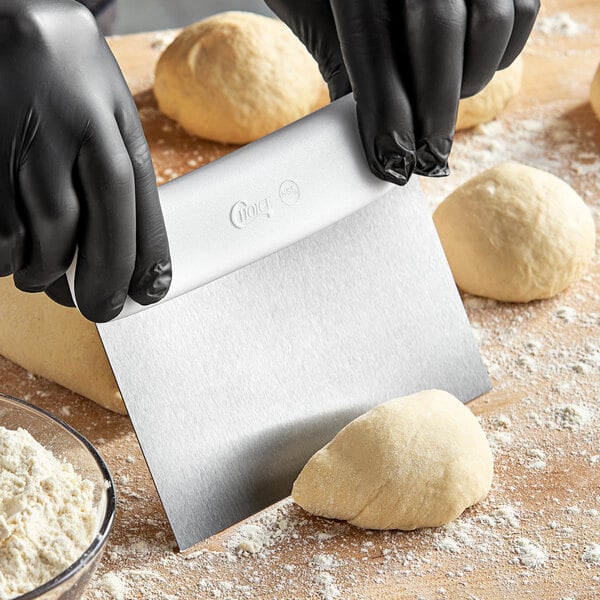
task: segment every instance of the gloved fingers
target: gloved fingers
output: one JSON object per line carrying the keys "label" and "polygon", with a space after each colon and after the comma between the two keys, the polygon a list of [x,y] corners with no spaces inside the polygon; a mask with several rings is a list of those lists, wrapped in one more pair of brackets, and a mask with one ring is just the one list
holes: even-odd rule
{"label": "gloved fingers", "polygon": [[342,62],[339,66],[337,70],[333,72],[329,79],[326,82],[328,86],[330,100],[333,101],[338,99],[348,94],[352,91],[348,74],[346,69]]}
{"label": "gloved fingers", "polygon": [[464,52],[464,63],[462,80],[461,97],[472,96],[481,90],[493,77],[500,63],[512,34],[515,18],[513,0],[468,0],[468,12],[467,31]]}
{"label": "gloved fingers", "polygon": [[132,165],[135,185],[136,241],[136,255],[135,266],[128,293],[134,300],[143,305],[155,303],[165,296],[169,289],[172,277],[171,261],[167,236],[155,181],[155,175],[149,150],[133,99],[129,97],[124,99],[115,116]]}
{"label": "gloved fingers", "polygon": [[87,135],[80,149],[76,168],[81,191],[81,216],[78,237],[78,252],[75,279],[75,294],[78,306],[83,315],[91,321],[104,322],[116,317],[122,309],[127,296],[136,260],[136,233],[135,184],[132,164],[113,115],[91,121]]}
{"label": "gloved fingers", "polygon": [[414,113],[413,117],[416,139],[416,174],[429,176],[443,176],[449,174],[448,157],[451,149],[459,101],[463,70],[463,55],[467,24],[467,12],[464,0],[430,0],[426,2],[413,2],[409,0],[402,0],[397,35],[405,38],[408,51],[408,62],[411,66],[412,94]]}
{"label": "gloved fingers", "polygon": [[351,92],[351,86],[343,59],[331,6],[329,0],[313,0],[309,3],[304,0],[297,0],[293,3],[289,0],[264,0],[267,5],[295,34],[302,42],[318,63],[320,71],[328,86],[331,100],[337,99]]}
{"label": "gloved fingers", "polygon": [[507,67],[513,62],[523,49],[532,30],[540,8],[540,0],[513,0],[514,4],[514,23],[513,30],[501,61],[498,68],[503,69]]}
{"label": "gloved fingers", "polygon": [[10,164],[7,160],[0,172],[0,277],[10,275],[21,268],[25,260],[25,242],[26,232],[24,224],[17,210],[15,197],[18,193],[14,186],[13,178],[10,174]]}
{"label": "gloved fingers", "polygon": [[72,297],[66,276],[65,274],[49,285],[45,290],[47,296],[57,303],[67,307],[76,307]]}
{"label": "gloved fingers", "polygon": [[27,225],[26,248],[26,262],[14,275],[14,282],[17,288],[29,292],[40,292],[66,272],[74,256],[79,216],[79,201],[73,185],[72,173],[73,167],[58,156],[52,143],[38,134],[18,172],[20,203]]}
{"label": "gloved fingers", "polygon": [[342,53],[357,103],[358,124],[367,161],[373,173],[382,179],[402,185],[407,182],[415,167],[415,144],[411,103],[406,89],[404,73],[400,73],[399,67],[407,64],[401,45],[402,37],[394,28],[391,4],[388,0],[372,0],[368,2],[341,0],[331,0]]}

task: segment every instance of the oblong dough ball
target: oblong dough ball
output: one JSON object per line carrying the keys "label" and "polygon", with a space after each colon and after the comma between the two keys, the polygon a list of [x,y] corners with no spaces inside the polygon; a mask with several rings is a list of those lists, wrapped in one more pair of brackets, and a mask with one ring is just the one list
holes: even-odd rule
{"label": "oblong dough ball", "polygon": [[[112,411],[126,415],[126,409],[98,334],[95,324],[85,319],[79,311],[59,305],[44,294],[25,294],[15,287],[12,278],[2,277],[0,284],[0,354],[30,372],[57,383],[83,396]],[[57,390],[56,395],[60,400],[61,394]]]}
{"label": "oblong dough ball", "polygon": [[592,108],[596,115],[600,121],[600,63],[594,76],[591,86],[590,95],[590,101]]}
{"label": "oblong dough ball", "polygon": [[292,494],[294,501],[313,514],[347,521],[360,527],[372,529],[400,529],[405,530],[442,525],[454,519],[468,507],[482,500],[489,491],[493,475],[493,458],[484,432],[473,413],[451,394],[438,390],[427,390],[408,396],[392,400],[376,407],[353,421],[339,432],[336,437],[310,459],[294,483]]}
{"label": "oblong dough ball", "polygon": [[463,99],[459,102],[456,130],[467,129],[483,123],[489,122],[505,109],[508,103],[519,91],[522,84],[523,62],[520,56],[509,66],[505,69],[496,72],[492,79],[483,90],[471,97]]}
{"label": "oblong dough ball", "polygon": [[457,285],[463,290],[472,294],[510,302],[525,302],[554,296],[581,276],[592,257],[595,244],[595,227],[591,212],[577,193],[564,181],[545,171],[516,163],[505,163],[485,171],[459,187],[440,204],[434,214],[434,221]]}
{"label": "oblong dough ball", "polygon": [[190,133],[210,140],[238,144],[250,142],[304,116],[322,104],[325,86],[315,61],[287,26],[275,19],[245,12],[228,12],[215,15],[185,28],[160,57],[155,70],[154,92],[161,111],[178,122]]}

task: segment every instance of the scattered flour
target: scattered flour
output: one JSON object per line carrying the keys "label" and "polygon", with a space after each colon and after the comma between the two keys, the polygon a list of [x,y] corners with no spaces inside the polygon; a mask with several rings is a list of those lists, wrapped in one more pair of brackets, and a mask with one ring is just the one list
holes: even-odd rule
{"label": "scattered flour", "polygon": [[554,312],[554,316],[568,323],[573,323],[577,316],[577,311],[571,307],[567,306],[559,306]]}
{"label": "scattered flour", "polygon": [[513,437],[511,433],[504,431],[492,431],[487,433],[488,441],[492,450],[496,450],[501,447],[510,445],[513,441]]}
{"label": "scattered flour", "polygon": [[330,570],[339,566],[340,563],[336,560],[335,556],[328,554],[317,554],[313,559],[312,564],[319,570]]}
{"label": "scattered flour", "polygon": [[571,37],[579,35],[586,30],[586,26],[577,22],[566,12],[562,12],[555,15],[542,17],[539,18],[536,23],[536,29],[542,33],[548,35],[559,35]]}
{"label": "scattered flour", "polygon": [[587,563],[594,565],[600,565],[600,544],[596,543],[591,543],[593,544],[588,545],[585,551],[582,556],[582,560]]}
{"label": "scattered flour", "polygon": [[[278,541],[282,539],[287,535],[292,533],[289,522],[285,516],[279,510],[273,512],[264,514],[257,520],[241,526],[228,541],[228,547],[240,553],[260,554],[265,552]],[[286,505],[284,500],[282,506]]]}
{"label": "scattered flour", "polygon": [[59,412],[62,416],[69,417],[71,416],[71,411],[70,407],[66,406],[62,406],[59,410]]}
{"label": "scattered flour", "polygon": [[312,564],[317,573],[312,579],[318,585],[318,592],[322,600],[333,600],[340,596],[340,590],[336,584],[334,576],[329,571],[333,570],[341,565],[334,555],[328,554],[318,554],[313,557]]}
{"label": "scattered flour", "polygon": [[554,419],[554,426],[559,429],[564,429],[572,431],[576,431],[587,425],[591,418],[591,411],[587,408],[583,406],[572,404],[563,404],[553,408],[552,411]]}
{"label": "scattered flour", "polygon": [[456,540],[449,536],[447,536],[436,542],[436,547],[441,550],[453,553],[460,553],[460,547]]}
{"label": "scattered flour", "polygon": [[493,514],[494,518],[501,524],[505,524],[509,526],[514,529],[519,528],[520,524],[519,517],[517,512],[514,506],[510,505],[504,505],[495,510]]}
{"label": "scattered flour", "polygon": [[527,457],[531,460],[526,464],[526,468],[533,469],[544,469],[546,466],[546,453],[542,450],[538,448],[531,448],[526,451]]}
{"label": "scattered flour", "polygon": [[236,549],[253,554],[260,552],[269,541],[268,533],[261,527],[257,525],[249,524],[240,528],[236,544]]}
{"label": "scattered flour", "polygon": [[96,584],[97,588],[105,592],[114,600],[125,600],[128,592],[128,587],[117,574],[110,572],[103,575]]}
{"label": "scattered flour", "polygon": [[96,518],[93,501],[93,483],[80,477],[70,464],[61,462],[48,450],[41,445],[24,429],[12,430],[0,427],[0,599],[5,600],[28,592],[56,576],[76,560],[90,544],[95,534]]}
{"label": "scattered flour", "polygon": [[512,425],[511,419],[507,415],[501,414],[493,417],[493,425],[498,429],[510,429]]}
{"label": "scattered flour", "polygon": [[333,600],[340,597],[341,592],[337,586],[333,575],[327,572],[319,572],[312,578],[319,588],[319,595],[322,600]]}
{"label": "scattered flour", "polygon": [[533,543],[527,538],[521,537],[514,541],[513,548],[517,555],[513,562],[526,567],[539,567],[545,565],[548,558],[546,551],[541,547]]}

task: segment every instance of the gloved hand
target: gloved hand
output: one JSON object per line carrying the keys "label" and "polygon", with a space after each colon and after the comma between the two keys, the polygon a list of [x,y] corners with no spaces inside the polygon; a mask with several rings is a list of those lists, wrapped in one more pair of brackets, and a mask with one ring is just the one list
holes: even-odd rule
{"label": "gloved hand", "polygon": [[459,99],[476,93],[488,83],[496,71],[510,65],[525,45],[540,6],[538,0],[267,0],[266,4],[291,28],[315,58],[328,85],[332,100],[353,91],[357,102],[358,121],[365,153],[371,170],[382,179],[401,184],[406,183],[412,172],[422,175],[439,176],[448,175],[448,160],[453,138]]}
{"label": "gloved hand", "polygon": [[78,247],[75,293],[78,306],[87,319],[99,322],[108,320],[120,313],[127,294],[141,304],[155,303],[167,293],[171,278],[170,255],[149,152],[134,103],[120,71],[89,10],[71,0],[0,0],[0,276],[13,274],[16,287],[29,292],[45,291],[60,303],[72,303],[64,275]]}

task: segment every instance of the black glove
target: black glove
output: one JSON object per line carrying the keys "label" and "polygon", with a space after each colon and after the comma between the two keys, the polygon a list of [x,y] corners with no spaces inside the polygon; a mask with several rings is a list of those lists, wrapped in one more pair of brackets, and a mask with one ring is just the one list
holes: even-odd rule
{"label": "black glove", "polygon": [[128,294],[142,305],[156,302],[167,293],[171,278],[170,256],[149,152],[134,102],[120,71],[89,10],[71,0],[0,0],[0,276],[13,274],[16,287],[29,292],[45,291],[62,304],[72,303],[64,275],[78,247],[75,293],[78,306],[87,318],[101,323],[118,315]]}
{"label": "black glove", "polygon": [[508,67],[521,51],[533,26],[540,4],[538,0],[267,0],[266,4],[293,30],[317,61],[334,100],[353,90],[357,103],[358,121],[365,153],[371,170],[382,179],[401,184],[406,183],[412,172],[422,175],[439,176],[448,174],[448,160],[453,138],[459,98],[475,94],[489,82],[496,70]]}

